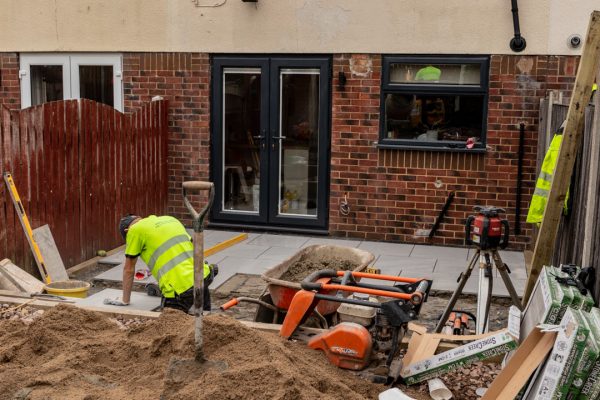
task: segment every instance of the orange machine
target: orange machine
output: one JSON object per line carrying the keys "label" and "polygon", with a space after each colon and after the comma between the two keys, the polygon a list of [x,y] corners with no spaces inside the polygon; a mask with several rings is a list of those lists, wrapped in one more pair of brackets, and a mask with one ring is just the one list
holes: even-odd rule
{"label": "orange machine", "polygon": [[[374,350],[387,355],[386,366],[388,370],[396,354],[407,323],[417,317],[422,303],[426,300],[431,284],[430,280],[373,274],[349,271],[322,270],[312,273],[301,282],[302,289],[295,294],[279,332],[282,337],[290,338],[314,311],[319,301],[324,300],[375,308],[377,312],[373,322],[366,326],[353,323],[341,323],[328,330],[311,338],[308,343],[311,348],[323,350],[330,361],[341,368],[361,371],[371,363]],[[361,300],[344,296],[344,292],[359,293],[386,299],[379,301]],[[362,283],[357,277],[396,282],[393,286],[387,286]]]}

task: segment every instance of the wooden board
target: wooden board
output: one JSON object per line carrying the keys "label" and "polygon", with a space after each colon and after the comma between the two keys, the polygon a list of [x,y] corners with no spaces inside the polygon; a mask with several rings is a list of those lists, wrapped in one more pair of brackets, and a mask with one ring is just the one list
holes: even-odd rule
{"label": "wooden board", "polygon": [[535,370],[544,360],[553,347],[556,337],[556,332],[542,332],[536,327],[528,336],[515,352],[506,365],[492,383],[481,400],[513,400],[526,383]]}
{"label": "wooden board", "polygon": [[0,273],[12,281],[19,290],[29,293],[33,293],[42,292],[44,288],[45,284],[12,263],[9,259],[5,259],[0,262]]}
{"label": "wooden board", "polygon": [[33,230],[33,238],[37,244],[42,255],[46,266],[47,272],[50,277],[52,282],[61,281],[65,281],[69,279],[67,272],[49,227],[48,225],[44,225]]}
{"label": "wooden board", "polygon": [[544,214],[534,250],[531,267],[523,298],[523,304],[527,303],[543,265],[550,265],[559,225],[562,209],[573,171],[576,156],[582,137],[585,107],[590,100],[593,81],[598,69],[600,58],[600,11],[594,11],[591,15],[590,21],[567,115],[562,142]]}

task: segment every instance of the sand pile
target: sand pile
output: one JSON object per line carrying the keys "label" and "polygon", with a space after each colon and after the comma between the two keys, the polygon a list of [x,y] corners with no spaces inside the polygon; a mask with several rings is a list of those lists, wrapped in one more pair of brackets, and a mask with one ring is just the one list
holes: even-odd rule
{"label": "sand pile", "polygon": [[279,279],[293,282],[299,282],[301,281],[312,272],[325,269],[330,269],[342,271],[353,270],[359,265],[348,260],[336,259],[323,260],[303,259],[305,260],[300,260],[291,265],[287,271],[285,271]]}
{"label": "sand pile", "polygon": [[226,316],[213,314],[205,319],[205,351],[208,359],[224,361],[229,367],[224,371],[209,370],[181,384],[174,384],[166,379],[166,371],[172,357],[193,358],[193,318],[176,311],[165,311],[159,319],[125,330],[103,314],[62,305],[48,311],[28,325],[18,321],[1,321],[0,326],[0,399],[157,399],[162,398],[185,399],[350,399],[375,398],[383,388],[360,379],[328,363],[321,353],[309,349],[302,344],[285,341],[273,334],[253,330]]}

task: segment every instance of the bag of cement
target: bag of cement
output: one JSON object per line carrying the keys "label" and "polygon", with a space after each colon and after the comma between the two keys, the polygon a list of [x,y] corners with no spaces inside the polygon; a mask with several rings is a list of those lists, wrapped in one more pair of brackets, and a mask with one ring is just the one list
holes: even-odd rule
{"label": "bag of cement", "polygon": [[564,291],[560,289],[555,279],[556,275],[554,271],[553,267],[544,266],[535,285],[529,300],[522,314],[520,334],[520,341],[523,341],[531,332],[536,325],[543,324],[558,324],[560,320],[559,318],[562,309],[562,315],[570,303],[570,299],[565,297]]}
{"label": "bag of cement", "polygon": [[581,357],[574,367],[574,375],[572,383],[567,394],[567,399],[576,399],[595,364],[600,354],[600,347],[598,326],[592,324],[589,318],[589,314],[581,311],[582,310],[573,310],[574,315],[578,319],[579,323],[583,323],[588,330],[589,334],[584,345]]}
{"label": "bag of cement", "polygon": [[559,283],[556,278],[562,278],[567,276],[567,274],[563,272],[558,268],[554,267],[550,267],[551,274],[553,275],[552,282],[563,294],[563,300],[561,304],[561,308],[557,319],[555,323],[559,323],[568,307],[579,309],[580,305],[582,301],[581,297],[575,294],[572,287],[565,284]]}
{"label": "bag of cement", "polygon": [[589,334],[589,330],[586,326],[581,316],[574,313],[572,309],[568,308],[560,324],[556,329],[558,329],[558,335],[553,348],[545,364],[535,380],[530,383],[525,395],[525,398],[529,400],[562,400],[566,399],[569,389],[574,379],[575,373],[575,367],[580,360]]}
{"label": "bag of cement", "polygon": [[[587,400],[595,400],[600,398],[600,357],[598,357],[590,370],[586,380],[581,389],[578,399]],[[597,308],[593,308],[590,312],[585,315],[588,321],[588,325],[590,326],[591,336],[593,336],[599,346],[600,346],[600,310]]]}

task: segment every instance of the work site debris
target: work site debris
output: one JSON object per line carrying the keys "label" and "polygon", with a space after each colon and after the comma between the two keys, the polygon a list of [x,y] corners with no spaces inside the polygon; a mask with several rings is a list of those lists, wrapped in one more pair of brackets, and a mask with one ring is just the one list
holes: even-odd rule
{"label": "work site debris", "polygon": [[491,358],[497,355],[504,354],[517,347],[517,339],[510,335],[507,330],[501,330],[483,338],[441,353],[435,355],[422,361],[414,362],[404,367],[401,374],[407,384],[411,385],[426,380],[438,377],[462,366],[467,365],[479,360],[483,360]]}
{"label": "work site debris", "polygon": [[275,334],[251,329],[232,319],[222,315],[209,315],[204,319],[205,353],[209,360],[224,361],[228,367],[222,372],[212,370],[184,382],[167,382],[164,377],[171,358],[190,359],[194,357],[194,318],[177,311],[165,310],[157,320],[150,320],[123,331],[107,315],[65,305],[58,305],[27,325],[17,321],[0,321],[0,393],[10,399],[26,390],[30,399],[57,398],[147,399],[160,397],[167,390],[171,399],[330,399],[376,399],[382,387],[359,378],[330,364],[322,354],[308,348],[304,344],[284,340]]}
{"label": "work site debris", "polygon": [[[451,392],[455,399],[464,400],[476,400],[480,398],[476,393],[477,389],[482,388],[487,388],[500,372],[501,368],[499,364],[492,363],[474,362],[476,363],[456,369],[441,376],[439,378]],[[425,394],[429,393],[428,383],[423,383],[415,387],[419,392]]]}
{"label": "work site debris", "polygon": [[36,319],[40,317],[44,314],[44,310],[37,310],[28,306],[10,304],[6,303],[0,305],[0,319],[10,320],[15,321],[19,321],[27,325],[32,323]]}

